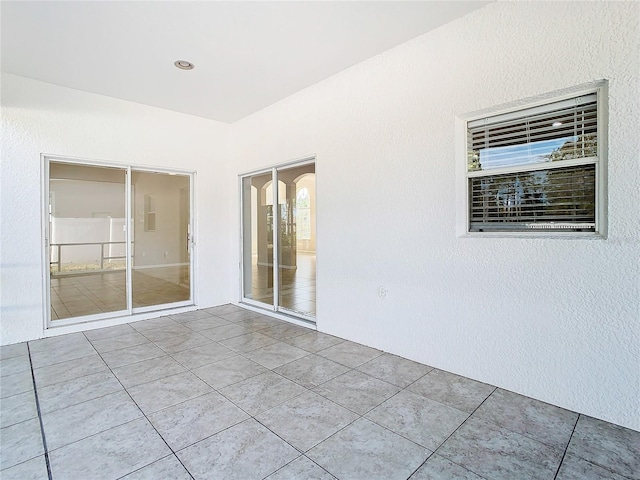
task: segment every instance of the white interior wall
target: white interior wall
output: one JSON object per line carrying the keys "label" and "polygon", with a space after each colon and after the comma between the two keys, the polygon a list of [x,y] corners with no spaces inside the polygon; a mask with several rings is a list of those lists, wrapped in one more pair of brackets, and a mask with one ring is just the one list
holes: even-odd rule
{"label": "white interior wall", "polygon": [[[640,286],[639,260],[640,202],[637,121],[640,114],[638,77],[640,42],[638,19],[640,4],[632,2],[497,2],[341,73],[234,124],[234,155],[239,172],[317,154],[317,315],[318,329],[634,429],[640,429]],[[605,78],[609,80],[609,239],[603,240],[496,238],[456,238],[455,162],[455,135],[456,116]],[[388,286],[389,296],[383,301],[376,296],[380,285]],[[237,206],[230,213],[237,219]]]}
{"label": "white interior wall", "polygon": [[[133,206],[134,210],[134,263],[135,267],[148,266],[158,266],[181,263],[180,212],[180,188],[189,188],[189,177],[182,175],[159,175],[146,172],[132,172],[132,182],[135,186],[135,192]],[[145,213],[144,209],[145,199],[147,195],[153,196],[155,205],[155,228],[151,231],[145,231]]]}
{"label": "white interior wall", "polygon": [[0,344],[6,344],[43,337],[43,277],[47,270],[42,266],[41,199],[41,154],[45,153],[108,162],[198,171],[195,182],[196,200],[196,265],[198,305],[204,307],[227,302],[234,297],[235,285],[228,281],[229,276],[227,259],[230,245],[229,236],[219,232],[231,232],[228,213],[237,192],[235,183],[223,180],[229,177],[229,126],[218,122],[52,85],[12,75],[2,74],[1,171],[1,241]]}

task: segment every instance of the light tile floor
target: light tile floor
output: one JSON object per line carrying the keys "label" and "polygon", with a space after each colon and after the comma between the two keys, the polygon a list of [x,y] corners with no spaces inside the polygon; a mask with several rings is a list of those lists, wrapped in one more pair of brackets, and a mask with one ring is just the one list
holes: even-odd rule
{"label": "light tile floor", "polygon": [[8,346],[0,348],[1,398],[0,479],[92,480],[107,479],[258,479],[279,480],[335,479],[380,480],[407,479],[560,479],[640,479],[640,433],[344,340],[228,305],[194,312]]}

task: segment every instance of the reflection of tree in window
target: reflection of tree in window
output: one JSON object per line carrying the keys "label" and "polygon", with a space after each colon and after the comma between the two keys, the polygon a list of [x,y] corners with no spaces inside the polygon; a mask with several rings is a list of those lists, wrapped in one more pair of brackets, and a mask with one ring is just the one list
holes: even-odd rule
{"label": "reflection of tree in window", "polygon": [[296,228],[298,240],[311,240],[311,229],[310,206],[310,196],[307,188],[303,187],[297,191],[296,200]]}

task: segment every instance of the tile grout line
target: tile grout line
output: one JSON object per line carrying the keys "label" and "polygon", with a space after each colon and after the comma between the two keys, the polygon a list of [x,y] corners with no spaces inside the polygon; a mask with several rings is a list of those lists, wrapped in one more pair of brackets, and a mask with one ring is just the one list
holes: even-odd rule
{"label": "tile grout line", "polygon": [[[162,440],[173,455],[183,467],[188,474],[191,478],[193,480],[193,476],[183,463],[171,446],[167,442],[163,436],[157,430],[155,426],[149,419],[147,415],[138,404],[127,389],[120,380],[115,374],[111,368],[104,360],[100,352],[96,351],[107,367],[109,371],[120,384],[126,393],[134,404],[139,409],[141,414]],[[157,461],[162,459],[159,459],[146,465],[142,466],[139,470],[153,464]],[[125,476],[130,474],[134,472],[129,472]],[[53,480],[51,477],[49,480]],[[91,343],[88,339],[87,340]]]}
{"label": "tile grout line", "polygon": [[[285,439],[279,434],[273,430],[256,418],[257,415],[268,412],[270,410],[278,407],[289,401],[299,397],[308,393],[313,393],[318,394],[311,389],[292,380],[279,373],[269,369],[269,371],[304,388],[308,391],[297,395],[271,408],[253,415],[249,414],[251,419],[252,419],[265,428],[284,442],[300,453],[300,455],[291,461],[277,469],[277,470],[268,474],[263,480],[265,480],[270,476],[289,465],[302,456],[307,459],[329,474],[333,476],[332,473],[309,457],[307,455],[308,452],[319,445],[362,418],[363,416],[344,407],[330,399],[320,395],[323,398],[359,416],[359,417],[352,421],[335,432],[328,437],[322,440],[304,452]],[[229,399],[226,399],[241,409],[241,407]]]}
{"label": "tile grout line", "polygon": [[[171,454],[175,456],[185,469],[192,478],[194,478],[189,471],[176,454],[176,452],[169,446],[164,438],[157,430],[154,425],[150,422],[148,417],[146,413],[140,408],[135,400],[131,396],[128,390],[117,377],[114,373],[112,367],[105,362],[101,352],[97,350],[93,344],[93,341],[87,338],[86,332],[81,332],[85,338],[93,348],[98,357],[102,360],[110,373],[113,374],[117,381],[118,381],[132,401],[138,408],[142,414],[142,415],[149,423],[156,432],[160,436],[171,452]],[[41,432],[43,437],[43,441],[47,463],[47,467],[49,478],[49,480],[52,480],[52,476],[48,459],[48,451],[45,440],[44,435],[44,431],[39,404],[37,403],[38,412],[40,419]],[[31,363],[31,358],[30,356],[31,373],[35,391],[35,378],[33,370],[33,367]],[[167,357],[173,358],[173,354],[165,351],[161,348]],[[249,416],[247,417],[254,419],[256,422],[257,420],[255,417],[247,412],[244,412]],[[149,343],[156,345],[155,342],[145,337]],[[220,342],[210,339],[212,343],[217,343],[220,345],[223,345],[219,343]],[[189,367],[185,367],[189,373],[193,373]],[[209,385],[215,392],[219,393],[216,388]],[[267,427],[267,429],[277,436],[280,437],[276,433],[272,431]],[[144,334],[139,331],[136,332],[144,336]],[[237,405],[235,406],[241,410],[245,411]],[[235,352],[242,356],[244,355],[239,352]],[[274,373],[272,369],[266,368],[270,371]],[[230,401],[234,405],[236,404],[228,399],[226,400]],[[38,402],[37,397],[36,393],[36,403]],[[230,426],[223,430],[230,428],[232,427]],[[304,455],[304,452],[299,452],[303,455]],[[297,449],[291,445],[293,449]],[[118,336],[117,334],[113,339]],[[285,443],[289,443],[286,440]],[[140,468],[148,466],[146,465]],[[129,348],[127,347],[121,347],[124,348]],[[276,375],[283,376],[278,374]],[[253,331],[256,332],[258,331]],[[111,338],[113,337],[108,337]],[[30,350],[29,353],[30,355]],[[282,377],[285,378],[287,377]],[[221,432],[216,432],[219,433]],[[133,472],[128,472],[131,473]]]}
{"label": "tile grout line", "polygon": [[[81,332],[85,338],[85,339],[89,341],[98,357],[103,361],[109,372],[113,374],[116,379],[121,385],[133,402],[138,408],[141,412],[143,417],[147,420],[162,439],[169,449],[174,456],[175,456],[192,478],[191,474],[186,467],[178,457],[176,453],[167,443],[163,436],[158,432],[154,425],[150,422],[146,413],[142,410],[131,396],[128,390],[120,381],[115,375],[112,368],[105,362],[101,352],[97,351],[94,346],[92,341],[87,338],[85,332]],[[275,432],[274,432],[256,419],[255,416],[246,411],[229,399],[225,397],[227,401],[234,405],[238,408],[246,413],[250,419],[256,421],[272,433],[296,450],[300,451],[300,456],[306,456],[305,452],[299,450],[288,442],[282,438]],[[293,382],[294,383],[298,383],[291,380],[278,373],[267,367],[264,367],[269,371],[281,377]],[[166,356],[172,357],[173,355],[165,351],[164,352]],[[35,386],[35,381],[32,367],[32,379],[34,382],[34,388]],[[215,392],[220,393],[216,388],[209,385]],[[42,425],[42,420],[41,423],[41,430],[44,437],[44,431]],[[218,343],[219,345],[223,345],[217,341],[213,340],[212,339],[212,343]],[[237,424],[235,424],[223,429],[223,431],[230,428]],[[244,354],[239,352],[235,352],[240,356],[244,356]],[[186,367],[187,371],[193,373],[190,368]],[[155,344],[155,342],[147,339],[150,343]],[[310,391],[313,391],[305,387],[301,385],[304,388]],[[47,461],[48,468],[49,470],[49,465]],[[51,475],[48,479],[51,480]],[[128,348],[127,346],[122,348]],[[148,466],[146,465],[140,468]],[[108,337],[111,338],[116,338],[114,337]],[[294,398],[298,396],[297,394]],[[263,411],[259,413],[264,413]],[[247,353],[249,352],[244,352]],[[110,394],[105,394],[108,395]],[[111,427],[114,428],[116,427]],[[216,432],[219,433],[221,432]],[[46,449],[46,444],[45,447]],[[128,472],[131,473],[133,472]]]}
{"label": "tile grout line", "polygon": [[[479,404],[457,428],[444,440],[438,446],[433,452],[433,454],[437,454],[438,450],[459,430],[464,426],[467,422],[476,412],[493,394],[499,387],[494,386],[494,388],[490,394]],[[478,473],[471,470],[464,466],[457,463],[450,459],[445,456],[438,454],[438,455],[459,466],[469,471],[482,478],[486,478]],[[428,459],[423,463],[416,471],[425,464]]]}
{"label": "tile grout line", "polygon": [[[543,446],[560,452],[563,449],[547,443],[525,432],[520,432],[516,430],[487,419],[480,418],[479,420],[496,426],[509,432],[520,436],[524,438],[537,443]],[[577,425],[578,420],[582,414],[545,402],[541,402],[572,413],[576,413],[578,416],[574,425],[571,436],[569,437],[569,441],[572,437]],[[494,387],[494,392],[487,397],[485,401],[498,389],[509,392],[509,391],[499,387]],[[567,444],[564,448],[565,453],[568,447],[569,443],[568,441]],[[536,400],[531,397],[526,397],[525,395],[517,394],[523,396],[529,399]],[[477,410],[483,404],[481,404],[475,409]],[[474,411],[467,420],[476,412]],[[561,458],[564,459],[565,454]]]}
{"label": "tile grout line", "polygon": [[[297,335],[292,337],[284,338],[277,338],[266,333],[266,330],[273,327],[262,327],[258,329],[247,327],[249,331],[248,330],[247,334],[254,333],[260,333],[264,335],[268,336],[276,341],[281,343],[299,348],[308,353],[305,356],[297,359],[294,359],[282,365],[277,366],[272,368],[263,366],[268,371],[275,374],[280,376],[287,380],[299,385],[304,388],[309,392],[312,392],[324,397],[325,399],[342,407],[348,410],[353,411],[349,408],[341,405],[333,400],[318,393],[312,389],[316,387],[309,387],[305,385],[298,383],[297,381],[287,377],[283,374],[275,371],[274,370],[282,366],[296,361],[309,356],[313,356],[317,355],[319,357],[324,358],[329,361],[332,361],[341,365],[340,363],[317,354],[323,351],[331,348],[339,344],[343,342],[341,342],[335,345],[331,345],[320,350],[316,352],[311,352],[303,348],[297,347],[293,344],[288,342],[300,336],[305,336],[306,334]],[[173,320],[178,324],[186,327],[193,331],[193,332],[204,336],[210,340],[212,344],[216,344],[231,350],[240,357],[243,357],[250,361],[254,362],[259,363],[247,357],[247,354],[249,354],[256,350],[260,350],[261,348],[265,348],[265,346],[261,347],[257,347],[256,349],[245,352],[234,351],[233,349],[222,344],[220,340],[215,340],[202,334],[200,330],[195,330],[187,324],[191,322],[180,322]],[[498,387],[493,386],[493,391],[475,408],[471,414],[468,414],[467,418],[443,441],[437,447],[432,454],[441,449],[446,442],[470,419],[485,402],[487,400],[498,390]],[[219,389],[209,384],[204,380],[196,375],[193,371],[193,369],[174,358],[174,355],[191,350],[196,349],[204,345],[199,345],[201,346],[192,347],[176,352],[170,353],[160,348],[164,354],[183,366],[187,371],[193,374],[198,378],[211,387],[214,392],[220,393]],[[43,441],[45,450],[45,455],[48,455],[48,451],[46,443],[45,443],[43,423],[41,414],[40,407],[37,395],[37,391],[35,391],[35,379],[34,368],[31,361],[31,354],[30,349],[28,350],[31,370],[32,379],[34,388],[34,393],[36,397],[36,403],[38,410],[38,415],[40,420],[41,432],[43,437]],[[294,446],[264,424],[255,418],[255,416],[250,414],[236,404],[231,400],[226,397],[224,398],[238,408],[248,414],[249,418],[253,418],[257,422],[287,444],[301,453],[301,455],[308,459],[315,464],[318,465],[306,455],[306,452],[299,450]],[[563,463],[567,457],[569,445],[577,429],[577,425],[580,419],[580,413],[578,416],[574,424],[572,432],[566,445],[564,449],[564,452],[560,460],[560,462],[553,478],[555,479],[558,478]],[[395,431],[388,427],[379,424],[375,421],[365,417],[369,412],[378,407],[372,407],[368,412],[364,414],[360,414],[354,411],[359,417],[358,419],[354,420],[351,424],[355,422],[359,419],[363,419],[364,418],[372,423],[381,427],[413,443],[418,444],[414,441]],[[374,361],[381,356],[389,352],[382,352],[379,356],[364,363],[356,367],[346,367],[350,370],[343,373],[333,378],[337,378],[350,372],[356,371],[364,374],[381,381],[385,382],[390,383],[383,379],[375,376],[366,372],[358,370],[361,366]],[[524,437],[525,438],[549,447],[553,448],[553,446],[547,444],[533,437],[514,430],[508,428],[501,425],[497,425],[501,428],[503,428],[508,431]],[[417,380],[404,387],[395,386],[400,388],[399,392],[398,392],[382,402],[382,404],[394,397],[396,395],[403,391],[407,391],[422,396],[424,396],[409,389],[410,386],[417,381]],[[242,320],[235,321],[227,320],[223,318],[223,320],[227,321],[231,325],[245,326]],[[148,331],[145,329],[145,330],[136,332],[146,338],[149,343],[157,346],[155,342],[146,337],[145,333],[143,333]],[[50,465],[48,461],[48,457],[46,457],[47,463],[47,467],[50,480],[52,475],[50,468]],[[422,467],[427,461],[431,456],[431,454],[412,474],[412,475]],[[587,462],[592,463],[597,466],[610,470],[609,468],[587,460]],[[285,401],[284,403],[305,394],[301,393]],[[348,425],[333,434],[329,437],[321,442],[322,443],[326,440],[334,435],[340,431],[348,427]],[[461,467],[468,471],[472,471],[467,468],[457,463],[453,462],[452,463]],[[222,359],[203,366],[212,365],[220,361],[224,361],[226,359]],[[107,368],[111,373],[115,375],[112,368],[107,364]],[[424,374],[421,378],[429,374],[435,368],[431,366],[432,370]],[[102,353],[98,352],[97,353],[104,363],[106,363],[102,357]],[[171,447],[169,447],[170,451],[177,457],[176,453],[175,453]],[[128,389],[120,382],[126,392],[128,393]],[[442,403],[427,397],[425,397],[435,402]],[[143,411],[142,414],[148,420],[147,416]],[[133,346],[128,346],[120,348],[124,349],[128,348]],[[231,425],[225,429],[221,430],[223,431],[228,429],[232,427]],[[93,347],[93,341],[90,340],[89,342]],[[193,320],[195,321],[201,320],[197,318]],[[137,407],[137,403],[132,399],[134,403]],[[261,412],[256,414],[256,416],[260,414],[265,412]],[[216,315],[212,315],[212,317],[216,318]],[[276,408],[278,405],[275,406],[270,408]],[[154,329],[150,329],[148,330],[150,332]],[[245,381],[241,380],[235,383]],[[348,340],[342,339],[342,341],[347,341]],[[323,470],[328,471],[324,469],[324,468],[320,466]],[[560,449],[558,449],[558,453],[560,453]],[[443,456],[440,458],[448,458]],[[213,330],[217,327],[212,327]],[[452,460],[447,459],[448,462]],[[165,439],[160,435],[163,440]],[[169,316],[164,318],[170,318]],[[316,333],[322,333],[321,331]],[[150,415],[154,415],[151,412]],[[276,472],[272,472],[270,475]],[[241,334],[241,336],[246,334]],[[311,333],[311,331],[307,333]],[[119,381],[119,379],[115,378]],[[327,381],[331,381],[331,379]],[[85,336],[86,339],[86,333]]]}
{"label": "tile grout line", "polygon": [[[275,432],[274,432],[259,421],[257,422],[261,424],[274,434],[280,438],[286,443],[287,443],[297,450],[297,448],[292,446],[290,443],[283,439]],[[273,369],[267,367],[267,370],[271,371],[271,372],[283,377],[286,379],[283,375],[273,371]],[[357,414],[359,419],[364,418],[364,415],[356,412],[353,412]],[[245,356],[249,352],[240,353],[242,352],[236,352],[241,356]],[[346,367],[349,368],[349,371],[356,371],[356,368],[358,367]],[[251,418],[252,418],[257,421],[257,420],[254,415],[249,414],[248,416]],[[314,391],[303,385],[300,386],[302,386],[309,391]],[[282,339],[278,341],[285,342],[286,344],[286,340],[289,340],[289,338],[287,339]],[[218,342],[214,340],[213,339],[212,343],[218,343],[219,345],[223,345]],[[301,455],[306,457],[307,459],[305,452],[301,452]],[[310,355],[314,353],[312,352],[308,352],[307,350],[307,354]],[[342,430],[348,426],[347,424],[346,426],[340,429],[339,431]],[[171,354],[167,352],[164,352],[170,356],[172,356],[172,354]],[[108,369],[112,371],[111,367],[107,365]],[[100,357],[103,355],[99,352],[97,352]],[[186,370],[191,371],[191,370],[188,366]],[[214,387],[213,390],[216,391],[218,390]],[[150,343],[154,343],[156,342],[150,341]],[[400,392],[402,389],[402,387],[400,387]],[[364,362],[365,365],[368,362]],[[326,399],[330,401],[332,400],[328,399]],[[275,340],[278,340],[276,337]],[[384,352],[380,354],[384,354]],[[298,383],[296,382],[294,381],[294,383]],[[237,406],[240,408],[237,404],[236,406]],[[146,417],[146,413],[144,416]],[[287,380],[291,381],[290,379]],[[258,350],[260,348],[259,346]],[[329,347],[328,347],[326,348],[331,348]],[[127,390],[126,387],[125,390]],[[230,403],[235,403],[233,402],[232,402]],[[244,413],[249,413],[247,412],[246,412]],[[139,331],[138,333],[140,333]],[[227,400],[229,400],[228,398]],[[353,423],[352,421],[351,423]],[[322,443],[321,441],[320,443]],[[321,466],[320,468],[322,468]],[[242,408],[241,409],[242,411]],[[144,412],[143,413],[144,415]],[[323,469],[324,471],[324,468]]]}
{"label": "tile grout line", "polygon": [[[520,436],[524,438],[537,443],[545,447],[558,451],[562,450],[561,449],[549,444],[545,443],[534,437],[499,424],[489,420],[481,419],[481,420],[496,426],[509,432]],[[494,389],[491,394],[484,399],[469,415],[465,421],[440,444],[436,450],[442,447],[447,440],[461,428],[492,395],[499,389],[505,390],[493,385]],[[578,413],[578,417],[577,418],[566,446],[564,448],[564,452],[553,479],[555,480],[566,455],[571,438],[572,438],[579,419],[583,415]],[[468,470],[464,465],[456,464]],[[548,404],[555,407],[562,408],[551,404]],[[475,472],[471,472],[477,475],[480,475]]]}
{"label": "tile grout line", "polygon": [[[301,451],[279,435],[279,434],[270,429],[269,427],[261,422],[254,416],[250,415],[253,419],[268,430],[286,443],[293,447],[295,449],[302,453],[300,455],[308,459],[323,470],[331,475],[331,472],[330,472],[307,456],[307,452],[328,440],[355,423],[356,422],[363,419],[371,422],[375,425],[377,425],[384,429],[401,437],[423,448],[425,448],[413,441],[382,425],[380,425],[366,417],[365,415],[377,407],[373,407],[364,414],[362,414],[340,404],[331,399],[320,394],[313,389],[299,383],[294,380],[288,378],[282,374],[273,370],[275,369],[267,369],[270,371],[282,377],[299,385],[308,390],[308,392],[314,393],[321,396],[326,400],[353,413],[358,416],[358,417],[346,425],[340,428],[335,432],[328,437],[324,439],[306,451]],[[341,374],[323,383],[326,383],[330,381],[352,372],[358,372],[372,377],[373,378],[384,382],[385,381],[377,378],[360,371],[357,368],[370,362],[374,360],[387,353],[388,352],[380,351],[383,352],[379,356],[365,362],[355,367],[351,367],[329,359],[325,357],[320,356],[321,358],[325,358],[349,369],[348,371]],[[332,345],[322,349],[317,352],[308,352],[308,356],[313,355],[317,355],[318,352],[328,349],[336,345]],[[399,393],[404,390],[406,390],[406,387],[401,387],[394,385],[396,387],[401,389],[398,392],[382,402],[383,403],[387,401],[391,398]],[[272,408],[275,408],[287,402],[304,394],[304,393],[296,396],[291,399],[289,399],[282,403]],[[286,339],[278,340],[283,343],[287,343],[287,340],[292,340],[290,339],[296,337],[292,337]],[[420,468],[426,461],[423,462],[418,466],[416,470]],[[279,470],[292,463],[295,459],[287,465],[282,466]],[[301,359],[296,359],[287,363],[292,363],[292,362]],[[266,478],[276,472],[271,472]],[[433,455],[434,451],[432,453],[427,459]],[[239,354],[244,357],[244,353]],[[414,470],[410,476],[416,472]],[[427,374],[425,374],[420,377],[421,378]],[[264,413],[268,411],[267,409],[265,412],[259,412]],[[239,409],[242,408],[237,405]],[[257,349],[262,348],[261,346]],[[432,366],[432,370],[434,369]],[[230,401],[232,400],[226,399]],[[244,352],[249,353],[251,352]],[[343,342],[338,342],[341,343]],[[299,348],[301,347],[296,347]],[[269,367],[264,367],[267,368]],[[390,382],[385,382],[388,383]],[[414,383],[416,382],[411,382]]]}
{"label": "tile grout line", "polygon": [[48,450],[42,417],[37,389],[36,384],[32,360],[31,352],[30,347],[27,341],[27,347],[29,358],[29,363],[31,374],[34,392],[36,406],[40,428],[44,451],[44,456],[49,480],[53,480]]}
{"label": "tile grout line", "polygon": [[[375,423],[365,417],[365,414],[361,414],[342,405],[327,397],[316,392],[313,388],[309,388],[305,386],[298,383],[294,380],[289,379],[285,376],[271,369],[270,371],[282,377],[299,385],[308,390],[308,392],[303,393],[292,398],[296,398],[309,392],[320,396],[326,400],[358,416],[357,418],[350,422],[346,425],[340,428],[335,432],[319,442],[307,450],[303,451],[292,445],[286,440],[277,433],[272,430],[266,425],[259,421],[257,418],[253,417],[255,420],[267,429],[280,438],[286,443],[290,445],[295,449],[301,452],[301,456],[303,456],[318,466],[323,470],[331,475],[334,475],[332,473],[317,463],[312,459],[307,456],[308,452],[328,440],[355,423],[356,422],[363,419],[370,421],[375,424]],[[339,364],[350,369],[350,370],[331,379],[323,383],[326,383],[350,372],[357,371],[356,368],[358,367],[348,367],[345,365]],[[290,399],[272,408],[275,408],[293,399]],[[273,472],[264,478],[266,478],[276,472]],[[287,465],[283,465],[279,470],[285,467]],[[374,407],[368,411],[372,411]],[[270,409],[262,413],[268,412]],[[316,353],[311,353],[312,356]],[[362,365],[369,362],[364,362]]]}
{"label": "tile grout line", "polygon": [[570,443],[573,436],[579,420],[581,415],[582,414],[578,414],[576,421],[573,427],[572,432],[565,448],[561,459],[559,463],[555,474],[553,478],[556,479],[559,473],[564,461],[567,454]]}
{"label": "tile grout line", "polygon": [[[432,366],[432,369],[404,387],[396,386],[401,389],[395,394],[385,400],[377,406],[372,408],[364,414],[361,417],[386,430],[426,450],[431,452],[428,456],[406,479],[410,479],[420,468],[422,468],[431,457],[436,454],[436,451],[463,425],[491,394],[470,414],[467,417],[454,431],[433,450],[430,449],[398,432],[397,432],[386,426],[381,424],[374,420],[367,417],[366,415],[398,395],[403,392],[408,392],[417,395],[419,395],[432,401],[451,408],[456,408],[451,406],[409,390],[408,387],[414,384],[421,379],[427,376],[432,370],[439,370]],[[459,464],[452,462],[453,463],[476,475],[481,478],[485,478],[478,474]],[[460,410],[464,414],[468,413]],[[498,388],[495,386],[494,391]]]}
{"label": "tile grout line", "polygon": [[[255,416],[245,410],[237,404],[219,392],[219,390],[206,382],[204,380],[200,379],[202,381],[212,389],[216,393],[222,396],[228,402],[233,405],[247,415],[247,418],[241,421],[228,426],[217,432],[202,439],[179,450],[183,450],[189,447],[214,436],[235,426],[248,420],[253,420],[260,424],[283,441],[299,452],[301,453],[297,458],[305,453],[302,452],[281,437],[256,419]],[[141,409],[130,394],[125,386],[121,384],[131,399],[134,403],[138,407],[142,414],[149,422],[156,432],[162,439],[172,453],[177,459],[185,469],[193,480],[192,474],[177,455],[176,451],[169,445],[160,432],[158,432],[155,426],[148,418],[146,413]],[[166,407],[158,411],[159,412],[168,408],[170,408],[194,399],[190,399],[184,401],[177,404]],[[195,375],[198,379],[199,377],[192,372],[192,369],[183,365],[187,370],[185,371]],[[206,393],[193,398],[197,398],[210,394]],[[212,343],[217,343],[218,345],[222,345],[218,341],[212,340]],[[172,354],[167,353],[172,359]],[[150,340],[148,341],[154,344],[156,343]],[[242,356],[242,354],[238,352],[238,356]],[[108,369],[113,372],[107,364]],[[121,381],[117,377],[116,375],[116,380]],[[266,370],[268,370],[272,372],[271,368]],[[302,393],[295,397],[302,395]],[[271,472],[270,475],[275,472]],[[99,356],[101,354],[98,352]],[[174,353],[179,353],[178,351]]]}
{"label": "tile grout line", "polygon": [[[613,470],[610,466],[602,464],[596,462],[586,458],[574,452],[573,455],[580,460],[588,463],[589,464],[607,471],[612,474],[617,475],[622,478],[630,480],[635,480],[625,473],[623,473]],[[554,475],[554,480],[556,479],[560,469],[563,463],[568,452],[569,447],[574,434],[581,417],[589,417],[584,414],[578,413],[578,417],[577,419],[566,447],[561,461],[555,476]]]}
{"label": "tile grout line", "polygon": [[[256,422],[260,425],[262,426],[285,443],[292,447],[292,448],[300,453],[300,455],[287,464],[291,463],[297,459],[297,458],[304,457],[310,460],[311,461],[320,468],[330,474],[325,468],[319,465],[308,457],[307,458],[306,452],[302,451],[293,445],[282,437],[276,432],[272,430],[266,425],[265,425],[256,418],[256,416],[269,410],[270,409],[260,412],[259,412],[254,415],[247,411],[239,405],[237,404],[232,400],[223,395],[219,390],[219,389],[211,385],[206,382],[203,382],[213,389],[213,391],[223,396],[226,400],[237,408],[245,413],[248,417],[248,418],[244,420],[233,425],[231,425],[225,428],[220,431],[213,434],[195,443],[205,440],[233,427],[248,420],[252,420]],[[306,393],[310,392],[315,393],[313,390],[290,379],[268,367],[267,367],[262,366],[267,369],[267,371],[277,375],[306,389],[307,391],[308,392],[303,392],[289,399],[288,399],[277,405],[270,408],[275,408],[293,399],[305,394]],[[251,361],[255,361],[254,360],[248,359],[244,354],[249,353],[254,350],[251,350],[247,352],[243,352],[235,351],[232,349],[230,350],[234,351],[237,355],[237,356],[241,356]],[[339,431],[343,430],[345,428],[353,423],[359,419],[363,418],[364,417],[356,412],[352,412],[355,413],[360,416],[352,422],[338,430]],[[218,341],[211,339],[213,344],[214,343],[215,343],[221,346],[225,346],[219,341]],[[193,373],[191,368],[184,366],[186,367],[188,372]],[[253,330],[252,333],[259,333],[259,330]],[[313,355],[313,353],[307,351],[308,355],[306,356]],[[283,343],[287,343],[286,342],[285,340],[277,340],[279,341]],[[271,475],[276,472],[272,472],[267,475],[267,477]],[[350,367],[346,367],[351,369],[349,370],[351,371],[355,370],[354,369]],[[315,445],[314,446],[314,447],[322,443],[322,441]],[[236,381],[237,384],[245,380],[241,380],[237,382]],[[327,400],[335,404],[332,400],[328,399]],[[160,433],[156,431],[156,432],[164,439]],[[337,433],[337,432],[333,433],[329,438]],[[177,457],[181,464],[182,462],[176,455],[176,459]],[[191,474],[185,466],[185,470],[187,470],[191,476]],[[285,467],[287,465],[283,465],[280,469]],[[156,343],[150,340],[149,339],[150,342],[155,344]],[[264,347],[258,347],[256,350],[257,350]],[[145,417],[146,417],[146,413],[142,412]],[[173,358],[172,354],[167,354]],[[169,447],[173,453],[173,449],[169,446]],[[264,329],[271,328],[269,327],[265,327]],[[184,447],[187,448],[192,445],[188,445],[190,446]],[[155,430],[155,426],[152,425]],[[134,402],[135,404],[135,400],[132,399]],[[270,337],[276,339],[274,337]],[[168,407],[166,408],[170,408],[172,407]],[[237,326],[237,323],[233,323],[236,324]],[[111,367],[108,368],[111,369]],[[293,338],[295,337],[290,337]],[[230,347],[225,347],[228,348]],[[175,352],[178,353],[180,352]],[[125,389],[126,391],[126,386]],[[205,395],[207,394],[202,394]],[[337,406],[338,404],[336,403]],[[166,444],[166,439],[165,442]],[[175,451],[174,454],[175,456]]]}
{"label": "tile grout line", "polygon": [[297,460],[303,457],[307,459],[317,466],[325,472],[330,475],[333,476],[331,473],[315,462],[308,457],[307,457],[305,453],[302,453],[302,454],[276,470],[275,471],[268,474],[260,480],[268,480],[269,477],[284,469],[289,466]]}

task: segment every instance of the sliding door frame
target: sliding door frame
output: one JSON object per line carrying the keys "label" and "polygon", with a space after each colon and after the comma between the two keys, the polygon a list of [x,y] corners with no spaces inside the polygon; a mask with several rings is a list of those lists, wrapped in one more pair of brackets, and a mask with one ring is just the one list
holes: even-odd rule
{"label": "sliding door frame", "polygon": [[[276,308],[268,308],[269,304],[251,299],[244,296],[244,283],[245,279],[244,272],[244,240],[245,236],[244,229],[244,209],[245,205],[243,191],[243,182],[244,178],[250,177],[267,173],[271,173],[272,177],[272,200],[277,206],[278,197],[277,184],[274,185],[273,178],[275,167],[270,167],[252,171],[248,173],[240,174],[238,178],[239,180],[239,201],[240,209],[239,213],[240,237],[240,260],[239,264],[240,276],[240,288],[239,292],[240,302],[257,308],[275,311]],[[272,244],[275,252],[276,245],[274,241],[276,227],[274,222],[272,237]],[[270,305],[272,307],[276,304],[275,293],[276,286],[274,283],[274,295],[273,299],[274,305]],[[275,223],[277,215],[274,212],[273,217]],[[275,271],[275,262],[272,267]]]}
{"label": "sliding door frame", "polygon": [[[184,171],[162,168],[157,168],[146,166],[138,166],[130,165],[129,172],[133,171],[151,173],[184,175],[189,177],[190,201],[190,218],[189,222],[191,233],[187,247],[190,251],[190,255],[189,259],[190,265],[190,298],[184,301],[131,308],[132,314],[143,313],[195,305],[195,286],[194,275],[195,255],[194,224],[195,220],[194,203],[194,186],[195,172]],[[131,224],[127,230],[128,234],[128,248],[131,250],[134,230]],[[132,276],[134,268],[133,261],[131,261],[130,266],[127,270]],[[133,283],[131,283],[131,287],[128,292],[132,297],[133,291]],[[133,201],[128,202],[128,208],[132,208]],[[130,222],[135,221],[134,216],[130,216]],[[127,176],[131,181],[131,175]],[[129,190],[129,195],[131,194],[131,190]],[[128,305],[133,305],[133,302]]]}
{"label": "sliding door frame", "polygon": [[[316,316],[290,310],[279,305],[280,299],[279,295],[280,285],[280,226],[279,197],[279,182],[278,171],[296,167],[300,167],[311,164],[317,164],[315,155],[301,158],[273,166],[243,173],[238,176],[239,188],[239,223],[240,229],[239,233],[240,241],[239,248],[240,256],[239,269],[240,273],[239,294],[239,302],[261,309],[290,316],[303,321],[316,324]],[[244,247],[245,234],[244,229],[245,202],[243,192],[243,180],[246,178],[271,172],[272,190],[273,219],[272,238],[273,252],[272,256],[273,274],[273,304],[261,302],[245,297],[245,283],[244,272],[245,268]]]}
{"label": "sliding door frame", "polygon": [[[42,257],[43,299],[44,305],[43,326],[44,330],[83,323],[120,318],[137,314],[196,305],[195,270],[196,260],[195,221],[196,217],[195,194],[194,189],[196,172],[185,170],[127,164],[50,154],[41,154],[41,187],[42,194],[41,237],[43,242]],[[50,162],[56,162],[89,167],[106,168],[114,168],[125,172],[125,217],[126,239],[126,309],[56,320],[51,320],[51,278],[50,267],[51,255],[50,242],[51,238],[50,223]],[[190,298],[184,301],[133,308],[133,279],[132,242],[133,238],[132,195],[132,170],[153,173],[183,175],[189,177],[190,199],[190,215],[189,222],[191,234],[188,244],[190,251],[189,263],[190,273]]]}

